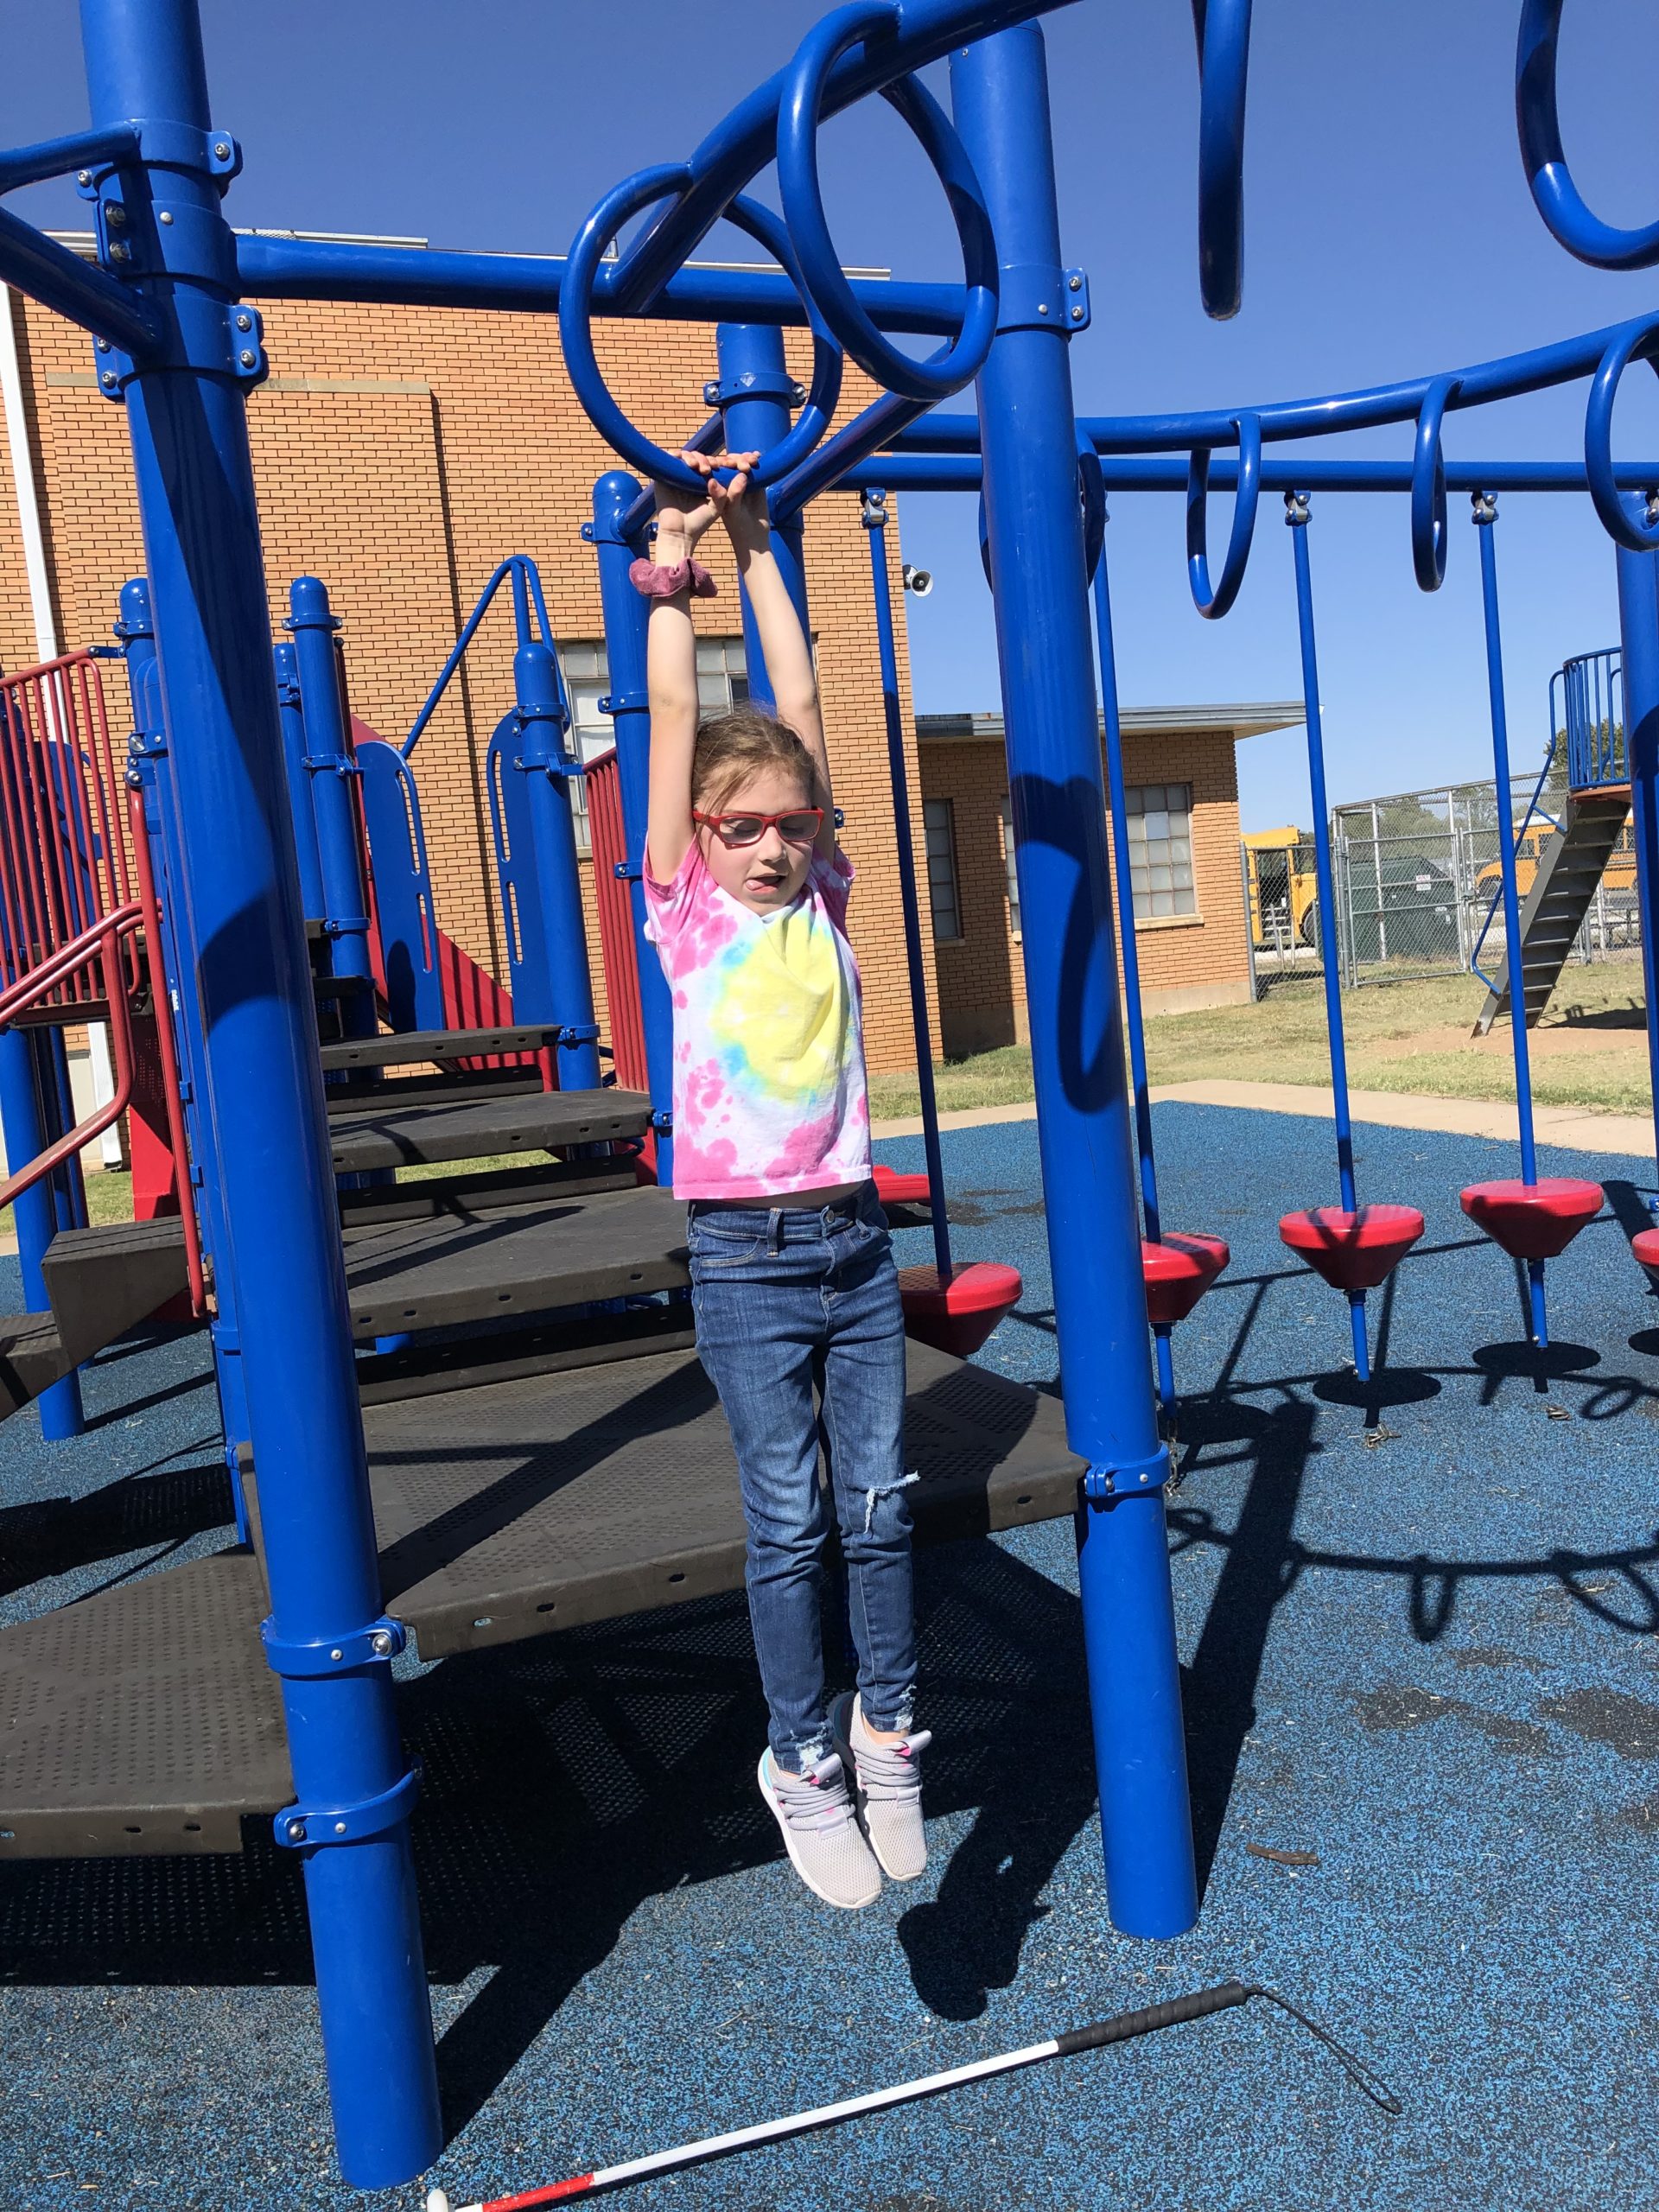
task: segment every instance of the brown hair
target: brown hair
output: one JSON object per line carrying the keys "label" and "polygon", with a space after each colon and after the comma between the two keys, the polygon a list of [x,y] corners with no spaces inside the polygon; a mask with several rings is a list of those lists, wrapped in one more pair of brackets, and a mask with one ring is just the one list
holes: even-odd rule
{"label": "brown hair", "polygon": [[810,801],[817,798],[817,778],[813,759],[798,736],[761,706],[749,702],[699,723],[696,738],[691,772],[691,798],[694,809],[715,812],[749,772],[766,767],[779,767],[797,774]]}

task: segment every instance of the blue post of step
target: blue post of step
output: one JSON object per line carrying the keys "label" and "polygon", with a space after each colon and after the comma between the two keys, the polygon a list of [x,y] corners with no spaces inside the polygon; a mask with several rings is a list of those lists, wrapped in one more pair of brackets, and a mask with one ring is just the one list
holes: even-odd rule
{"label": "blue post of step", "polygon": [[[1340,978],[1329,808],[1325,773],[1309,548],[1311,501],[1306,493],[1286,494],[1286,519],[1291,529],[1294,549],[1306,730],[1313,824],[1321,974],[1325,1009],[1341,1207],[1346,1213],[1355,1213],[1357,1205]],[[1364,1291],[1348,1291],[1356,1373],[1361,1382],[1370,1379]]]}
{"label": "blue post of step", "polygon": [[[1495,548],[1497,496],[1479,491],[1471,497],[1471,518],[1478,531],[1502,889],[1505,928],[1505,962],[1509,988],[1512,1054],[1517,1095],[1517,1121],[1522,1182],[1531,1187],[1538,1179],[1534,1122],[1520,905]],[[1548,1346],[1544,1262],[1535,1259],[1527,1262],[1533,1337],[1540,1349]]]}
{"label": "blue post of step", "polygon": [[197,963],[186,934],[189,920],[181,890],[184,872],[147,579],[135,577],[123,586],[115,633],[122,642],[134,721],[128,742],[128,778],[141,791],[161,915],[161,957],[164,999],[156,1008],[156,1020],[172,1019],[198,1225],[210,1285],[209,1332],[220,1412],[224,1456],[230,1482],[238,1541],[249,1541],[251,1526],[241,1459],[250,1439],[230,1246],[222,1216],[222,1184],[202,1068],[206,1060],[199,998],[192,982]]}
{"label": "blue post of step", "polygon": [[[42,1032],[14,1025],[0,1032],[0,1126],[3,1127],[7,1169],[14,1173],[41,1153],[63,1131],[57,1109],[55,1077]],[[43,1314],[51,1311],[41,1262],[60,1227],[57,1195],[49,1177],[21,1192],[13,1203],[25,1312]],[[72,1371],[37,1397],[42,1437],[53,1442],[80,1435],[85,1425],[78,1373]]]}
{"label": "blue post of step", "polygon": [[[791,410],[804,395],[786,368],[782,330],[779,327],[721,323],[715,327],[719,378],[705,390],[705,400],[722,410],[727,452],[764,451],[781,442],[791,428]],[[772,549],[804,631],[810,636],[803,557],[803,518],[799,510],[772,528]],[[740,591],[749,696],[765,707],[774,703],[771,682],[747,591]]]}
{"label": "blue post of step", "polygon": [[672,1178],[672,1004],[655,948],[645,937],[645,912],[641,877],[645,859],[649,790],[649,702],[646,671],[647,606],[628,579],[631,563],[647,550],[645,534],[625,535],[625,523],[643,487],[624,470],[601,475],[594,487],[594,520],[582,530],[597,553],[609,687],[605,704],[613,723],[626,852],[618,867],[629,886],[659,1183],[669,1187]]}
{"label": "blue post of step", "polygon": [[316,817],[313,804],[312,777],[307,763],[307,726],[302,709],[296,646],[285,639],[274,644],[272,653],[284,758],[303,910],[308,920],[321,921],[328,911],[324,893]]}
{"label": "blue post of step", "polygon": [[[1094,611],[1104,733],[1104,746],[1115,866],[1114,870],[1141,1204],[1147,1239],[1155,1244],[1162,1240],[1139,965],[1120,711],[1106,551],[1103,542],[1093,579]],[[1162,1322],[1154,1328],[1159,1395],[1166,1418],[1173,1420],[1177,1408],[1171,1326]]]}
{"label": "blue post of step", "polygon": [[[554,650],[549,642],[531,640],[520,644],[514,656],[515,704],[519,753],[511,767],[524,775],[535,857],[535,882],[546,957],[547,1006],[514,1005],[519,1020],[558,1022],[562,1029],[557,1061],[561,1089],[596,1089],[601,1077],[590,969],[569,787],[570,777],[580,772],[567,747],[569,714]],[[522,572],[514,569],[515,594],[524,592]]]}
{"label": "blue post of step", "polygon": [[912,1023],[937,1274],[941,1285],[951,1282],[953,1274],[938,1112],[911,810],[899,704],[895,636],[891,604],[891,586],[885,531],[887,517],[885,491],[868,491],[861,500],[861,518],[869,539],[876,626]]}
{"label": "blue post of step", "polygon": [[[331,612],[327,587],[315,576],[300,576],[289,587],[290,612],[283,626],[292,632],[303,728],[303,767],[309,785],[332,975],[340,978],[371,980],[370,918],[353,780],[358,773],[349,742],[334,639],[341,623]],[[346,1034],[372,1034],[375,1025],[372,996],[367,989],[354,992],[342,1005],[342,1026]]]}
{"label": "blue post of step", "polygon": [[262,369],[257,316],[234,301],[234,245],[220,203],[233,143],[213,126],[194,0],[81,0],[83,38],[94,125],[136,118],[165,162],[99,175],[97,226],[109,273],[127,282],[156,321],[156,346],[131,359],[105,355],[126,404],[180,824],[181,882],[204,1039],[203,1067],[232,1254],[270,1602],[266,1651],[280,1677],[297,1802],[278,1819],[277,1841],[302,1857],[340,2166],[349,2183],[364,2190],[402,2184],[431,2164],[442,2144],[429,2000],[407,1827],[416,1785],[398,1739],[390,1661],[400,1637],[381,1617],[378,1572],[296,868],[270,652],[265,587],[245,416],[245,384]]}
{"label": "blue post of step", "polygon": [[1655,943],[1656,916],[1659,916],[1659,554],[1636,552],[1619,546],[1617,554],[1626,768],[1632,791],[1632,820],[1652,1108],[1656,1129],[1656,1158],[1659,1161],[1659,950]]}
{"label": "blue post of step", "polygon": [[[79,1154],[73,1154],[59,1166],[52,1179],[59,1230],[79,1229],[87,1225],[88,1213],[82,1163]],[[77,1125],[66,1039],[62,1027],[53,1024],[41,1032],[50,1063],[52,1096],[56,1099],[56,1127],[65,1133]]]}
{"label": "blue post of step", "polygon": [[1004,707],[1046,1217],[1069,1440],[1087,1464],[1077,1512],[1080,1585],[1110,1913],[1126,1934],[1173,1936],[1194,1923],[1197,1900],[1163,1495],[1169,1470],[1152,1386],[1120,1010],[1066,331],[1035,312],[1040,298],[1065,298],[1042,32],[1031,24],[1001,32],[950,56],[955,118],[983,188],[1003,269],[1003,319],[977,385],[988,535]]}

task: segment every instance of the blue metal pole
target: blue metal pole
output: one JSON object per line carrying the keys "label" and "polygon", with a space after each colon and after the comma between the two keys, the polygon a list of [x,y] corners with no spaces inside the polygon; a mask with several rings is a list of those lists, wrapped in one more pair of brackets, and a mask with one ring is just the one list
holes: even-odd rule
{"label": "blue metal pole", "polygon": [[647,606],[628,580],[630,563],[645,551],[645,536],[624,536],[622,524],[643,488],[633,476],[619,469],[599,478],[594,490],[594,518],[582,533],[596,548],[610,688],[606,703],[614,730],[627,854],[617,868],[629,885],[659,1183],[671,1185],[673,1026],[671,995],[655,950],[645,935],[645,909],[640,877],[645,858],[649,787],[649,702],[646,672]]}
{"label": "blue metal pole", "polygon": [[[1103,543],[1092,583],[1114,860],[1114,870],[1144,1232],[1149,1242],[1162,1242],[1135,913],[1121,721],[1107,560]],[[1155,1324],[1154,1331],[1159,1398],[1166,1418],[1173,1420],[1178,1408],[1171,1330],[1167,1324]]]}
{"label": "blue metal pole", "polygon": [[[722,410],[728,452],[765,451],[780,442],[791,427],[791,407],[803,394],[785,365],[782,331],[775,327],[721,322],[716,328],[719,378],[704,391],[707,402]],[[771,545],[805,632],[810,634],[802,550],[802,515],[797,512],[772,523]],[[769,708],[775,703],[760,641],[745,589],[741,594],[747,679],[751,698]]]}
{"label": "blue metal pole", "polygon": [[[1286,493],[1287,522],[1292,528],[1306,723],[1315,848],[1320,959],[1333,1094],[1333,1108],[1341,1206],[1351,1214],[1357,1206],[1340,980],[1329,804],[1326,786],[1309,552],[1310,502],[1306,493]],[[1348,1294],[1356,1372],[1361,1382],[1370,1379],[1364,1292],[1352,1289]]]}
{"label": "blue metal pole", "polygon": [[273,663],[303,911],[308,920],[323,920],[328,910],[324,892],[316,818],[313,804],[312,778],[307,767],[307,729],[302,709],[296,648],[292,642],[282,641],[273,645]]}
{"label": "blue metal pole", "polygon": [[[77,1153],[62,1162],[53,1176],[58,1225],[61,1230],[87,1226],[88,1216],[82,1160]],[[58,1129],[66,1132],[75,1126],[76,1119],[64,1029],[55,1025],[45,1028],[41,1033],[49,1058]]]}
{"label": "blue metal pole", "polygon": [[934,1076],[911,810],[900,715],[895,639],[885,529],[887,518],[885,493],[879,489],[866,495],[861,515],[868,537],[908,976],[937,1274],[941,1285],[951,1281],[952,1266]]}
{"label": "blue metal pole", "polygon": [[[390,1662],[401,1634],[381,1618],[378,1564],[269,639],[264,570],[247,435],[241,355],[259,365],[257,328],[243,333],[229,287],[234,246],[222,210],[205,73],[194,0],[81,0],[93,124],[137,118],[162,126],[168,166],[127,168],[99,181],[101,236],[112,203],[127,203],[131,257],[121,265],[166,330],[162,353],[137,358],[123,375],[181,829],[181,902],[202,1012],[203,1065],[233,1257],[269,1592],[268,1656],[281,1677],[297,1803],[278,1820],[278,1840],[302,1853],[340,2165],[348,2182],[361,2189],[396,2186],[429,2165],[442,2143],[429,2012],[408,1830],[415,1784],[398,1741]],[[158,200],[176,219],[156,225]]]}
{"label": "blue metal pole", "polygon": [[1160,1434],[1150,1369],[1106,842],[1105,811],[1078,500],[1073,404],[1065,334],[1034,312],[1046,280],[1064,297],[1043,40],[1034,25],[1001,33],[950,56],[954,116],[986,194],[1010,303],[978,382],[988,532],[1022,912],[1043,923],[1026,928],[1023,944],[1058,1346],[1070,1442],[1087,1464],[1075,1522],[1109,1897],[1113,1922],[1127,1934],[1167,1937],[1191,1927],[1198,1911],[1163,1496],[1170,1461]]}
{"label": "blue metal pole", "polygon": [[[516,1018],[556,1022],[562,1026],[558,1064],[561,1088],[598,1088],[601,1072],[579,868],[569,794],[569,778],[579,772],[565,747],[569,715],[552,645],[531,640],[519,645],[513,659],[519,753],[512,769],[524,775],[535,857],[535,879],[545,952],[549,1002],[543,1007],[514,1004]],[[523,571],[514,568],[515,596],[521,611],[521,635],[528,627],[528,606]]]}
{"label": "blue metal pole", "polygon": [[191,982],[196,965],[194,949],[187,942],[188,911],[179,889],[184,872],[147,579],[135,577],[123,586],[115,633],[123,644],[134,722],[129,741],[128,781],[137,781],[143,801],[161,911],[164,1003],[156,1007],[156,1019],[172,1019],[190,1156],[184,1171],[190,1173],[210,1293],[209,1331],[221,1417],[224,1456],[230,1481],[238,1541],[249,1541],[251,1525],[242,1471],[242,1447],[251,1441],[230,1247],[223,1220],[222,1186],[207,1087],[201,1076],[206,1053],[199,997]]}
{"label": "blue metal pole", "polygon": [[[0,1032],[0,1125],[3,1126],[7,1166],[15,1173],[39,1155],[59,1134],[54,1074],[41,1051],[41,1033],[12,1026]],[[41,1262],[60,1227],[56,1194],[49,1177],[19,1193],[13,1205],[25,1312],[44,1315],[51,1311]],[[79,1436],[85,1426],[78,1373],[71,1372],[37,1397],[42,1437],[51,1442]],[[43,1095],[43,1080],[53,1083],[49,1098]]]}
{"label": "blue metal pole", "polygon": [[[300,576],[289,586],[290,613],[283,626],[293,633],[304,748],[302,766],[309,785],[332,973],[339,977],[372,978],[368,906],[351,779],[357,773],[348,740],[334,642],[340,623],[331,613],[327,587],[315,576]],[[364,993],[346,1002],[346,1021],[372,1033],[372,1006]]]}
{"label": "blue metal pole", "polygon": [[[1484,619],[1495,776],[1495,789],[1510,999],[1512,1052],[1517,1095],[1517,1119],[1522,1182],[1530,1187],[1538,1180],[1534,1123],[1520,907],[1495,549],[1496,496],[1483,491],[1472,494],[1472,518],[1479,536]],[[1540,1349],[1548,1344],[1544,1262],[1532,1259],[1527,1262],[1533,1336]]]}
{"label": "blue metal pole", "polygon": [[1659,912],[1659,554],[1635,552],[1622,547],[1617,550],[1626,767],[1631,787],[1637,895],[1652,1107],[1656,1126],[1656,1154],[1659,1157],[1659,960],[1655,944],[1656,913]]}

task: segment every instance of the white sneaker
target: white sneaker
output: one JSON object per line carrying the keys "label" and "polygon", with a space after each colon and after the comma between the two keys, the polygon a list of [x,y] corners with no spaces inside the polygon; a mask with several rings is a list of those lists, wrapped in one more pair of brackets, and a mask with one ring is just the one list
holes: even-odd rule
{"label": "white sneaker", "polygon": [[920,1753],[932,1742],[930,1731],[915,1732],[890,1745],[878,1741],[868,1732],[855,1694],[847,1693],[835,1701],[830,1714],[831,1734],[842,1764],[855,1777],[854,1800],[856,1820],[883,1872],[893,1880],[916,1879],[926,1869],[927,1850],[921,1805]]}
{"label": "white sneaker", "polygon": [[800,1777],[777,1768],[768,1748],[761,1756],[757,1777],[761,1795],[779,1822],[791,1862],[804,1885],[830,1906],[851,1910],[868,1905],[880,1893],[880,1872],[853,1812],[842,1758],[831,1752]]}

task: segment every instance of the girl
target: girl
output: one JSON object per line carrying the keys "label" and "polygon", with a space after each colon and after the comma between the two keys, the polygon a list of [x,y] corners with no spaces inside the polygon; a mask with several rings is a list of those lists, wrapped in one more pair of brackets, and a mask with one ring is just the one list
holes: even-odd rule
{"label": "girl", "polygon": [[[881,1872],[905,1881],[925,1867],[918,1757],[931,1738],[912,1728],[915,1662],[908,1507],[900,1460],[906,1364],[900,1302],[888,1232],[871,1182],[859,976],[843,922],[853,870],[836,845],[829,767],[810,651],[772,550],[764,493],[747,481],[755,454],[713,460],[685,454],[706,485],[702,497],[658,485],[657,560],[634,563],[633,582],[649,599],[650,791],[645,888],[649,926],[674,998],[674,1193],[686,1200],[697,1348],[730,1424],[747,1527],[747,1593],[771,1724],[757,1778],[800,1878],[829,1904],[857,1909],[879,1894]],[[777,705],[700,720],[690,598],[715,588],[692,552],[716,517],[727,526],[750,600]],[[817,1469],[826,1461],[848,1573],[859,1687],[826,1708],[820,1617],[821,1559],[827,1530]]]}

